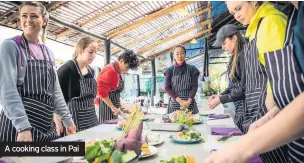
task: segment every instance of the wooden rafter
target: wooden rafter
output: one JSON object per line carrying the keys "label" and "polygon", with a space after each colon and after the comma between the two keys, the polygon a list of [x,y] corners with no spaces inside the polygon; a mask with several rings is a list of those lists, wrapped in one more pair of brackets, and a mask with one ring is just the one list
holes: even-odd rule
{"label": "wooden rafter", "polygon": [[184,1],[183,1],[178,3],[177,3],[169,7],[158,11],[145,17],[138,20],[131,24],[117,29],[107,34],[107,37],[112,38],[126,33],[143,25],[147,23],[163,16],[169,14],[174,11],[178,9],[186,6],[194,2]]}
{"label": "wooden rafter", "polygon": [[60,6],[64,5],[70,2],[64,1],[56,1],[54,2],[53,2],[47,5],[46,6],[47,11],[51,11],[59,7]]}
{"label": "wooden rafter", "polygon": [[165,48],[164,49],[164,50],[159,51],[152,54],[149,54],[148,57],[158,57],[162,55],[162,54],[166,54],[169,51],[175,46],[179,44],[184,43],[188,41],[190,41],[194,38],[197,38],[202,39],[210,36],[210,34],[207,34],[206,36],[202,37],[200,37],[204,34],[206,33],[205,32],[201,32],[199,33],[198,33],[194,35],[184,39],[173,45],[169,46]]}
{"label": "wooden rafter", "polygon": [[[202,28],[202,26],[207,24],[211,21],[209,20],[207,20],[192,27],[185,29],[181,32],[170,36],[165,38],[165,39],[157,41],[154,43],[150,45],[145,47],[138,50],[137,53],[141,54],[152,49],[153,48],[159,45],[176,38],[180,36],[190,32],[190,31],[194,31],[193,30],[198,28]],[[206,32],[210,32],[211,30],[212,29],[208,29],[203,31],[204,33]]]}
{"label": "wooden rafter", "polygon": [[[208,8],[210,8],[210,10],[208,12],[208,19],[212,19],[211,10],[212,12],[211,1],[208,1]],[[212,22],[211,21],[208,25],[208,29],[211,29]]]}
{"label": "wooden rafter", "polygon": [[1,24],[8,24],[8,23],[13,21],[14,20],[19,16],[19,12],[18,11],[14,13],[7,18],[2,21],[1,20]]}
{"label": "wooden rafter", "polygon": [[[69,2],[60,1],[56,1],[54,2],[53,2],[49,4],[46,5],[47,12],[48,11],[50,11],[57,7],[61,5],[63,5]],[[7,24],[17,19],[19,15],[19,11],[17,9],[17,13],[16,11],[15,13],[11,15],[6,19],[1,22],[3,24]]]}
{"label": "wooden rafter", "polygon": [[4,12],[1,16],[0,14],[0,19],[1,19],[6,16],[13,11],[18,10],[18,8],[19,7],[15,6],[14,7],[10,9],[10,10],[5,13]]}
{"label": "wooden rafter", "polygon": [[[93,22],[97,20],[103,16],[108,14],[119,9],[120,8],[132,2],[128,1],[125,1],[127,2],[123,2],[118,5],[111,8],[105,11],[101,12],[98,14],[79,24],[78,26],[82,27]],[[73,32],[75,30],[70,29],[67,29],[67,30],[60,33],[56,35],[56,39],[63,37]]]}
{"label": "wooden rafter", "polygon": [[[157,29],[152,32],[145,35],[141,35],[136,38],[133,40],[126,43],[126,45],[127,47],[132,45],[135,44],[135,43],[145,39],[149,38],[154,35],[162,31],[166,30],[171,27],[176,25],[186,20],[190,19],[194,17],[210,11],[211,11],[211,8],[208,8],[201,10],[197,12],[187,16],[175,22],[170,23],[162,27]],[[210,23],[211,25],[211,20]]]}

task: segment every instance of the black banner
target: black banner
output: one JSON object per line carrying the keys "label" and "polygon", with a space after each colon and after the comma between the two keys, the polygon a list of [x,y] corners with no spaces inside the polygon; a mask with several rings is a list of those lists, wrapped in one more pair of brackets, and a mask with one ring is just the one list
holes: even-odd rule
{"label": "black banner", "polygon": [[85,143],[83,142],[0,142],[0,157],[9,156],[84,156],[85,154]]}

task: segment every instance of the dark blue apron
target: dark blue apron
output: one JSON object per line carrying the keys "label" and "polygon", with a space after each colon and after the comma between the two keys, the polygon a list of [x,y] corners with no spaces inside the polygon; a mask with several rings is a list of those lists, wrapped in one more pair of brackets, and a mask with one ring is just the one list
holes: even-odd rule
{"label": "dark blue apron", "polygon": [[[244,106],[244,100],[241,100],[233,102],[235,106],[235,114],[234,121],[235,123],[242,132],[243,132],[242,126],[243,122]],[[241,71],[237,69],[240,69],[241,68],[238,66],[237,65],[236,70],[231,80],[229,76],[230,83],[229,81],[229,87],[232,89],[230,90],[236,89],[240,89],[242,87],[241,76]],[[231,71],[232,67],[233,56],[230,61],[228,66],[227,71],[228,77]]]}
{"label": "dark blue apron", "polygon": [[[104,121],[109,120],[115,119],[118,117],[114,115],[110,107],[101,99],[100,100],[99,117],[99,122],[101,125]],[[118,109],[120,106],[120,94],[124,89],[124,81],[123,81],[121,76],[120,75],[119,85],[118,83],[118,88],[110,91],[108,95],[110,100],[111,100],[112,104]],[[114,62],[113,64],[114,68],[116,69]]]}
{"label": "dark blue apron", "polygon": [[[245,55],[245,75],[246,79],[245,102],[244,117],[243,130],[247,133],[250,125],[257,120],[264,116],[267,112],[266,103],[265,105],[266,96],[267,74],[264,66],[260,62],[258,58],[258,52],[256,44],[257,38],[257,33],[256,31],[255,38],[246,44],[244,49]],[[264,163],[288,163],[288,158],[287,147],[283,146],[269,152],[261,154],[260,156],[263,162]],[[258,25],[257,30],[258,31],[260,24],[262,20],[261,19]]]}
{"label": "dark blue apron", "polygon": [[[298,64],[297,59],[294,53],[294,47],[292,43],[293,37],[293,28],[296,21],[297,10],[293,7],[292,13],[289,18],[289,20],[286,31],[286,36],[284,46],[282,49],[271,52],[265,54],[265,58],[267,66],[266,68],[269,78],[272,89],[275,102],[277,106],[281,109],[285,107],[291,102],[300,94],[304,92],[304,76]],[[291,142],[288,146],[289,160],[293,163],[304,163],[304,141],[303,137],[296,141]]]}
{"label": "dark blue apron", "polygon": [[[172,81],[171,79],[172,90],[177,96],[178,97],[184,100],[188,100],[190,91],[191,89],[191,77],[189,68],[187,64],[186,65],[187,72],[179,75],[175,75],[175,68],[174,66],[173,72]],[[171,113],[177,111],[175,110],[180,110],[181,105],[170,97],[168,107],[167,113]],[[199,112],[198,109],[195,99],[193,99],[188,109],[188,110],[194,114],[196,114]]]}
{"label": "dark blue apron", "polygon": [[[26,114],[31,125],[32,129],[31,128],[33,142],[48,142],[58,138],[59,136],[57,135],[55,125],[53,121],[53,113],[55,109],[53,97],[54,87],[56,78],[55,71],[46,47],[40,45],[44,58],[44,60],[37,60],[31,53],[27,41],[22,34],[22,44],[17,41],[16,42],[20,48],[23,47],[26,53],[27,64],[26,71],[23,84],[17,86],[22,101],[25,109]],[[12,124],[11,120],[8,119],[3,110],[2,110],[0,114],[0,141],[5,142],[12,142],[16,141],[17,137],[17,132]],[[8,55],[14,55],[13,53]],[[45,53],[46,50],[47,56]]]}

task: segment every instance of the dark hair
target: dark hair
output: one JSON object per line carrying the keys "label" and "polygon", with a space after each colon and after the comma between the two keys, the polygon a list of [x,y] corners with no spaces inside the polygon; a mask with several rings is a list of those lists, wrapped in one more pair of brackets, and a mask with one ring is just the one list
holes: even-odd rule
{"label": "dark hair", "polygon": [[245,39],[240,33],[241,32],[238,32],[236,33],[225,38],[225,39],[228,38],[231,40],[235,34],[237,38],[237,53],[233,55],[233,58],[231,70],[229,76],[229,77],[231,80],[234,76],[237,63],[237,60],[240,52],[244,49],[244,45],[246,44],[246,40]]}
{"label": "dark hair", "polygon": [[92,37],[86,36],[81,38],[80,38],[77,43],[76,46],[75,50],[73,54],[72,58],[75,59],[77,58],[79,54],[78,53],[79,49],[83,50],[87,48],[91,43],[95,42],[94,39],[90,38]]}
{"label": "dark hair", "polygon": [[118,61],[123,60],[124,60],[124,63],[127,63],[129,67],[129,69],[134,70],[136,70],[138,68],[139,64],[139,60],[135,53],[131,50],[126,50],[119,56]]}
{"label": "dark hair", "polygon": [[172,48],[172,54],[174,54],[174,50],[179,47],[183,49],[186,54],[186,48],[182,45],[178,45]]}
{"label": "dark hair", "polygon": [[47,11],[45,7],[42,3],[38,2],[34,2],[26,1],[27,2],[23,2],[20,6],[19,9],[19,13],[21,13],[21,9],[25,6],[31,6],[40,8],[40,14],[41,14],[43,18],[46,23],[46,25],[42,27],[43,29],[41,39],[41,40],[44,44],[46,38],[45,36],[47,24],[48,24],[49,17],[49,13]]}

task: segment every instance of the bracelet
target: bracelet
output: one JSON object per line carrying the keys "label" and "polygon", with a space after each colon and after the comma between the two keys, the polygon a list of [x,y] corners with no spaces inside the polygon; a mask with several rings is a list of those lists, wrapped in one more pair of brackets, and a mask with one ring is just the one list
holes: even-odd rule
{"label": "bracelet", "polygon": [[30,130],[29,131],[31,130],[31,127],[27,128],[22,130],[20,129],[17,130],[17,133],[21,133],[22,132]]}

